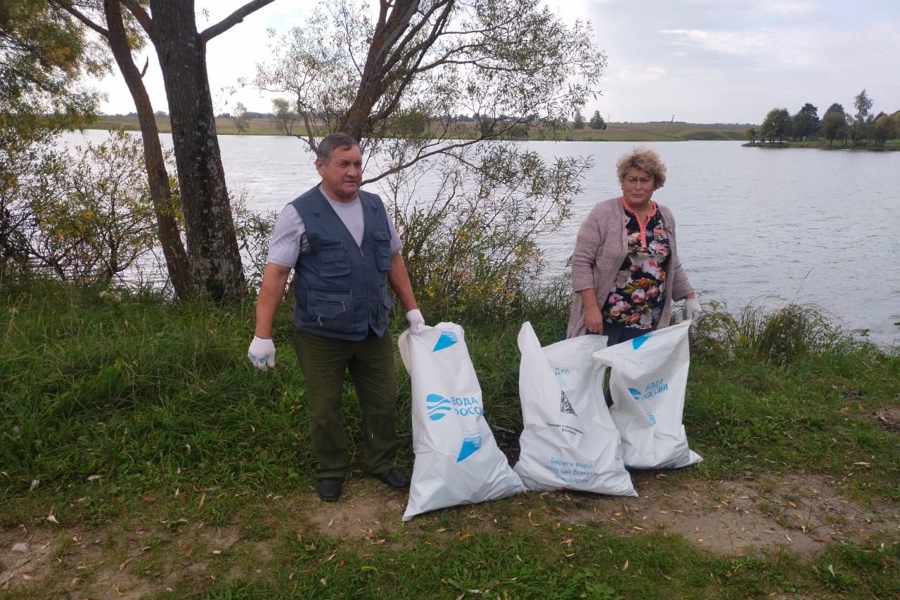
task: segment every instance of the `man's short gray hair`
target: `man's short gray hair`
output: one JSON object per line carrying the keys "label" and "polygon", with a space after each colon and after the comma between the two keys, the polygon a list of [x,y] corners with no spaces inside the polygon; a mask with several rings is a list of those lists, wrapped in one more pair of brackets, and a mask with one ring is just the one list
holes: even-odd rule
{"label": "man's short gray hair", "polygon": [[325,164],[329,161],[334,150],[338,148],[343,149],[349,149],[358,146],[358,142],[352,137],[344,133],[332,133],[323,138],[318,144],[316,153],[318,158]]}

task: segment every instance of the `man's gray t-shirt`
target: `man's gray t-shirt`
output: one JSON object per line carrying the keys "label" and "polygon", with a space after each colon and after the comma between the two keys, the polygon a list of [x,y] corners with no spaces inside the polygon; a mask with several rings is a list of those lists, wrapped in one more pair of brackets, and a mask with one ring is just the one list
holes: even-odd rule
{"label": "man's gray t-shirt", "polygon": [[[309,253],[309,246],[303,221],[297,210],[289,203],[284,208],[276,220],[269,248],[268,261],[281,266],[293,268],[296,264],[300,253]],[[319,186],[319,188],[359,246],[362,241],[364,230],[364,219],[362,205],[358,197],[349,203],[337,202],[330,198]],[[396,231],[393,221],[389,218],[388,223],[391,234],[391,253],[398,253],[402,248],[402,243]]]}

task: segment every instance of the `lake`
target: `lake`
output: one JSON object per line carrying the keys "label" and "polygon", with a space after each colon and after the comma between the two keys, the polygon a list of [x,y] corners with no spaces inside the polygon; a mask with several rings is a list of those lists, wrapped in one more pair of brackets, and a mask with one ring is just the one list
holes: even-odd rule
{"label": "lake", "polygon": [[[815,305],[826,311],[834,322],[847,329],[867,333],[869,339],[885,347],[900,346],[900,228],[895,214],[900,206],[900,152],[831,151],[783,148],[778,149],[744,148],[738,141],[692,142],[651,142],[638,145],[656,150],[668,167],[666,186],[655,193],[653,199],[672,208],[678,224],[680,256],[703,305],[713,300],[726,302],[730,311],[736,312],[752,301],[773,308],[790,303]],[[301,141],[289,136],[220,136],[223,160],[230,191],[245,194],[252,209],[279,211],[284,204],[318,182],[312,155]],[[577,227],[596,202],[620,194],[615,169],[617,158],[638,144],[628,142],[528,142],[520,142],[547,158],[567,156],[591,156],[594,166],[586,175],[571,219],[560,232],[542,242],[552,270],[562,270],[573,248]],[[105,132],[91,130],[84,135],[93,140],[103,139]],[[365,189],[378,193],[377,183]]]}

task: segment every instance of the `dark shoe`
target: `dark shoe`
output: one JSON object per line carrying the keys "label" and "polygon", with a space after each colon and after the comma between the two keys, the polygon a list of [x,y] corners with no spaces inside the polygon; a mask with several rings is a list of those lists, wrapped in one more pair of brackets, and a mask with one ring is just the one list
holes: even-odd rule
{"label": "dark shoe", "polygon": [[338,500],[341,494],[342,488],[342,478],[332,477],[330,478],[323,478],[318,480],[317,491],[320,499],[325,502],[334,502]]}
{"label": "dark shoe", "polygon": [[391,468],[383,473],[375,475],[377,479],[392,489],[400,491],[408,490],[410,485],[409,479],[395,468]]}

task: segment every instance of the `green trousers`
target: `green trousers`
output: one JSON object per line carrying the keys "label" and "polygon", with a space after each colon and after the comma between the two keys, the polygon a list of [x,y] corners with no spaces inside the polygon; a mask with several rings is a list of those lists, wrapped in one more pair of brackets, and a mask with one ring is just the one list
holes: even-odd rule
{"label": "green trousers", "polygon": [[312,448],[318,462],[317,478],[344,477],[349,469],[351,459],[342,418],[343,387],[345,375],[348,369],[357,392],[362,418],[364,445],[363,468],[367,473],[378,474],[394,467],[397,451],[396,418],[397,386],[394,367],[393,339],[389,330],[381,337],[372,335],[361,341],[337,340],[294,330],[294,346],[307,387],[307,401]]}

